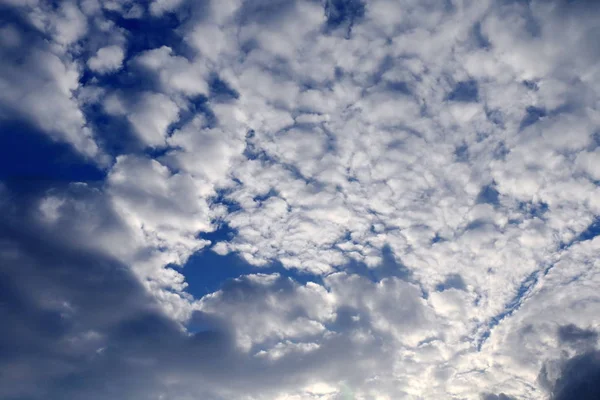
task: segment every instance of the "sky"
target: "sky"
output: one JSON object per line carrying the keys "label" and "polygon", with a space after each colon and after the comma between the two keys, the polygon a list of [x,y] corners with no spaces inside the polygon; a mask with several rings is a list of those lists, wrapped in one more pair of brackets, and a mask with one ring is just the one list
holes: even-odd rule
{"label": "sky", "polygon": [[404,400],[593,400],[600,394],[600,1],[581,0],[0,0],[0,351],[0,398],[7,400]]}

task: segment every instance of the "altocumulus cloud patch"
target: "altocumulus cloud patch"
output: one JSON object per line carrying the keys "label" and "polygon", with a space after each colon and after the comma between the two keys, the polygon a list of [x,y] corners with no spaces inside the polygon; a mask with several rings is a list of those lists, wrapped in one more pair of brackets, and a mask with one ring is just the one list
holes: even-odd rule
{"label": "altocumulus cloud patch", "polygon": [[5,327],[0,335],[0,397],[10,399],[277,399],[595,399],[598,395],[599,270],[600,90],[599,4],[593,1],[552,1],[267,0],[123,0],[0,0],[0,259],[0,313]]}

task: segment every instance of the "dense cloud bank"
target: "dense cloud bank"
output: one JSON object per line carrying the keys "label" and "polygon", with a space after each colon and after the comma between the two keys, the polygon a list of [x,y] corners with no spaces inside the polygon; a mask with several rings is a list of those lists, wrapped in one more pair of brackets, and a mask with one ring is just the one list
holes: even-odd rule
{"label": "dense cloud bank", "polygon": [[4,328],[0,334],[0,397],[10,399],[418,399],[595,399],[599,397],[600,173],[600,3],[594,1],[232,0],[61,0],[0,0],[0,311]]}

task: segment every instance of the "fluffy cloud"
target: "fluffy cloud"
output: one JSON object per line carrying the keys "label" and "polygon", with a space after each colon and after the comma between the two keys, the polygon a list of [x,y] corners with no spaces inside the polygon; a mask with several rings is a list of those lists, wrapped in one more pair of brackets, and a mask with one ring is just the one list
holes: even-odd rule
{"label": "fluffy cloud", "polygon": [[[8,301],[29,303],[27,320],[38,321],[44,307],[69,322],[46,335],[23,326],[28,341],[42,343],[38,355],[14,356],[31,379],[42,382],[38,393],[18,382],[8,387],[6,396],[109,397],[203,398],[276,399],[334,398],[565,399],[573,393],[591,397],[597,388],[586,385],[597,373],[597,268],[600,165],[598,159],[600,49],[595,41],[600,8],[592,1],[323,1],[157,1],[143,3],[87,0],[49,7],[35,1],[4,5],[14,18],[2,21],[0,55],[8,61],[0,67],[0,117],[27,122],[106,169],[103,183],[60,185],[36,193],[23,208],[22,235],[5,243],[13,257],[7,279],[20,292]],[[85,287],[79,274],[65,284],[58,281],[59,257],[49,259],[49,301],[17,282],[20,262],[33,273],[42,269],[42,251],[29,244],[36,228],[62,234],[48,245],[52,254],[75,254],[65,269],[87,262],[94,273],[117,276],[103,264],[120,265],[128,271],[121,279],[137,286],[133,294],[116,285],[123,313],[108,319],[100,305],[82,302],[76,288]],[[198,273],[188,257],[209,249],[221,255],[236,254],[249,269],[249,274],[227,280],[218,291],[195,299],[187,290],[186,273]],[[97,380],[118,363],[138,366],[131,382],[117,378],[113,392]],[[39,355],[44,366],[70,354],[75,358],[48,376],[32,366]],[[21,194],[7,190],[6,211]],[[16,229],[18,217],[8,216],[7,232]],[[49,349],[59,343],[61,352],[54,360]],[[260,271],[275,264],[282,266],[278,273]],[[218,227],[230,229],[230,236],[214,233]],[[82,378],[77,386],[68,374]]]}
{"label": "fluffy cloud", "polygon": [[124,50],[118,46],[114,45],[101,48],[97,51],[96,55],[88,60],[88,66],[94,71],[100,73],[106,73],[117,70],[121,67],[124,57]]}
{"label": "fluffy cloud", "polygon": [[104,105],[107,112],[114,116],[125,117],[133,128],[141,143],[146,146],[153,147],[165,147],[168,127],[177,120],[179,116],[179,107],[167,96],[161,93],[146,91],[130,98],[124,98],[115,94],[108,97],[105,101]]}
{"label": "fluffy cloud", "polygon": [[[70,22],[69,18],[78,19],[82,18],[78,9],[72,5],[65,4],[58,14],[36,13],[32,11],[29,15],[23,16],[16,10],[7,11],[7,18],[2,21],[3,38],[0,56],[6,61],[1,65],[0,80],[1,89],[0,100],[1,108],[0,115],[3,120],[19,120],[33,125],[47,133],[54,139],[70,143],[78,151],[89,157],[96,157],[99,151],[76,96],[76,92],[79,86],[80,70],[77,64],[65,50],[85,31],[85,23]],[[43,40],[43,34],[54,35],[55,41],[49,43]],[[29,26],[22,18],[30,17],[34,26]],[[26,52],[21,51],[23,47],[29,48]],[[34,30],[38,24],[41,31]],[[59,18],[66,18],[65,22]]]}

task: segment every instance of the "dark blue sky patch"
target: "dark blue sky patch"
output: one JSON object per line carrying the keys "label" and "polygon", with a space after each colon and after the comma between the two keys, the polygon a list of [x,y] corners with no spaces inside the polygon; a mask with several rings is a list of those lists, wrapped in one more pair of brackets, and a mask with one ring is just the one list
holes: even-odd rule
{"label": "dark blue sky patch", "polygon": [[94,131],[101,133],[96,139],[97,144],[105,153],[115,157],[122,154],[135,153],[143,151],[144,147],[130,124],[124,116],[116,116],[108,115],[104,110],[102,104],[90,104],[81,108],[89,124],[93,127]]}
{"label": "dark blue sky patch", "polygon": [[596,331],[589,329],[584,329],[577,326],[573,324],[566,325],[560,326],[557,332],[559,340],[563,343],[575,343],[588,342],[591,344],[595,344],[598,340],[599,335]]}
{"label": "dark blue sky patch", "polygon": [[211,101],[222,102],[226,102],[238,99],[239,97],[239,93],[228,85],[226,81],[222,80],[219,76],[214,74],[209,81],[210,97]]}
{"label": "dark blue sky patch", "polygon": [[532,218],[536,217],[538,218],[542,218],[549,208],[548,204],[544,202],[519,202],[518,207],[519,211],[526,215],[527,217]]}
{"label": "dark blue sky patch", "polygon": [[506,306],[506,311],[510,313],[520,307],[522,301],[525,296],[534,288],[538,281],[538,271],[534,271],[534,272],[527,276],[521,283],[518,289],[516,294],[510,302]]}
{"label": "dark blue sky patch", "polygon": [[324,8],[326,19],[326,31],[330,31],[338,29],[342,29],[345,31],[346,39],[350,37],[353,26],[357,22],[365,15],[365,4],[359,0],[326,0]]}
{"label": "dark blue sky patch", "polygon": [[[156,159],[160,161],[165,157],[169,155],[169,153],[177,148],[172,147],[168,147],[156,148],[148,147],[143,150],[143,154],[148,158]],[[179,170],[175,168],[167,162],[165,163],[170,170],[173,175],[179,173]]]}
{"label": "dark blue sky patch", "polygon": [[[493,327],[497,325],[498,322],[496,321],[492,318],[490,322],[487,327],[481,335],[477,340],[477,348],[480,352],[483,345],[491,335],[491,331]],[[476,304],[477,306],[477,301],[479,301],[479,299],[476,300]]]}
{"label": "dark blue sky patch", "polygon": [[491,43],[488,38],[482,31],[480,22],[478,22],[473,25],[471,32],[471,35],[474,42],[477,47],[485,49],[489,49],[491,47]]}
{"label": "dark blue sky patch", "polygon": [[412,271],[401,262],[402,261],[397,259],[389,245],[385,245],[382,250],[382,263],[374,267],[370,267],[363,263],[351,259],[347,264],[343,265],[339,269],[346,272],[363,276],[368,278],[373,282],[378,282],[383,279],[393,277],[408,281],[412,281]]}
{"label": "dark blue sky patch", "polygon": [[19,181],[23,180],[34,181],[99,181],[105,178],[106,173],[91,161],[84,158],[68,144],[54,141],[45,134],[24,121],[13,120],[0,122],[0,179],[4,180]]}
{"label": "dark blue sky patch", "polygon": [[477,347],[479,351],[488,338],[489,338],[494,327],[496,327],[502,320],[511,315],[517,310],[519,309],[528,293],[532,291],[537,284],[539,271],[534,271],[526,277],[521,283],[514,296],[505,306],[503,311],[491,317],[487,323],[487,327],[477,341]]}
{"label": "dark blue sky patch", "polygon": [[174,53],[186,57],[192,57],[194,53],[192,49],[182,39],[177,29],[181,24],[185,23],[185,19],[182,18],[182,14],[170,13],[166,13],[159,17],[147,17],[138,19],[134,18],[125,18],[119,13],[107,11],[106,16],[118,26],[128,31],[127,57],[125,61],[143,51],[167,46],[173,49]]}
{"label": "dark blue sky patch", "polygon": [[212,244],[217,243],[215,242],[229,241],[233,239],[237,233],[235,229],[232,229],[229,225],[225,223],[221,223],[215,231],[211,232],[203,232],[198,235],[199,238],[211,241]]}
{"label": "dark blue sky patch", "polygon": [[530,80],[525,80],[522,82],[524,86],[531,90],[536,91],[540,90],[539,89],[537,82]]}
{"label": "dark blue sky patch", "polygon": [[168,126],[167,133],[170,135],[177,130],[182,128],[196,117],[200,115],[204,116],[206,122],[203,128],[214,128],[219,123],[216,116],[210,107],[209,99],[203,95],[198,95],[189,99],[187,109],[179,109],[179,119]]}
{"label": "dark blue sky patch", "polygon": [[[230,198],[229,195],[232,191],[229,189],[218,189],[216,194],[217,195],[210,199],[212,203],[217,203],[226,207],[229,214],[233,213],[242,209],[240,204]],[[218,232],[233,232],[229,227],[222,225],[218,230]]]}
{"label": "dark blue sky patch", "polygon": [[598,217],[581,233],[575,241],[585,241],[590,240],[600,235],[600,217]]}
{"label": "dark blue sky patch", "polygon": [[478,195],[476,201],[479,205],[480,204],[486,203],[484,204],[499,205],[499,193],[494,184],[490,184],[482,188],[482,189]]}
{"label": "dark blue sky patch", "polygon": [[[205,117],[206,121],[206,128],[211,128],[215,127],[219,123],[216,116],[210,107],[210,103],[207,98],[203,95],[197,95],[199,96],[192,97],[189,101],[188,111],[180,113],[180,121],[185,124],[186,118],[193,117],[199,114],[201,114]],[[189,113],[190,115],[186,114]]]}
{"label": "dark blue sky patch", "polygon": [[452,91],[448,94],[447,99],[451,101],[464,102],[477,102],[479,98],[479,93],[477,81],[473,80],[466,81],[457,82]]}
{"label": "dark blue sky patch", "polygon": [[442,237],[439,233],[438,231],[433,238],[431,240],[431,244],[433,244],[445,241],[446,239]]}
{"label": "dark blue sky patch", "polygon": [[394,82],[389,82],[386,84],[386,88],[388,91],[395,92],[400,94],[409,95],[412,93],[410,88],[408,84],[406,82],[400,81],[396,81]]}
{"label": "dark blue sky patch", "polygon": [[[269,266],[257,267],[249,264],[236,254],[232,253],[223,256],[218,254],[208,248],[193,254],[182,269],[176,268],[184,275],[188,285],[187,292],[196,298],[200,298],[205,295],[216,291],[220,289],[224,283],[243,275],[259,273],[270,274],[277,273],[284,277],[288,277],[301,284],[312,282],[322,283],[322,279],[318,276],[292,269],[287,269],[277,262],[272,262]],[[213,236],[207,236],[212,240],[218,240],[222,238],[232,239],[226,229],[217,233]]]}
{"label": "dark blue sky patch", "polygon": [[534,124],[547,115],[547,113],[545,109],[532,106],[528,106],[526,110],[526,114],[521,121],[519,129],[522,130],[529,126]]}
{"label": "dark blue sky patch", "polygon": [[413,279],[413,275],[411,270],[405,265],[402,262],[399,258],[397,258],[390,246],[385,244],[382,249],[382,263],[378,272],[382,276],[393,276],[405,280],[409,281]]}
{"label": "dark blue sky patch", "polygon": [[464,143],[456,147],[454,154],[455,154],[455,160],[458,162],[468,162],[469,160],[469,149],[467,144],[465,143]]}
{"label": "dark blue sky patch", "polygon": [[262,203],[262,202],[267,200],[272,197],[276,197],[279,196],[279,193],[275,190],[271,188],[268,192],[263,194],[259,194],[253,197],[254,202],[258,202]]}

